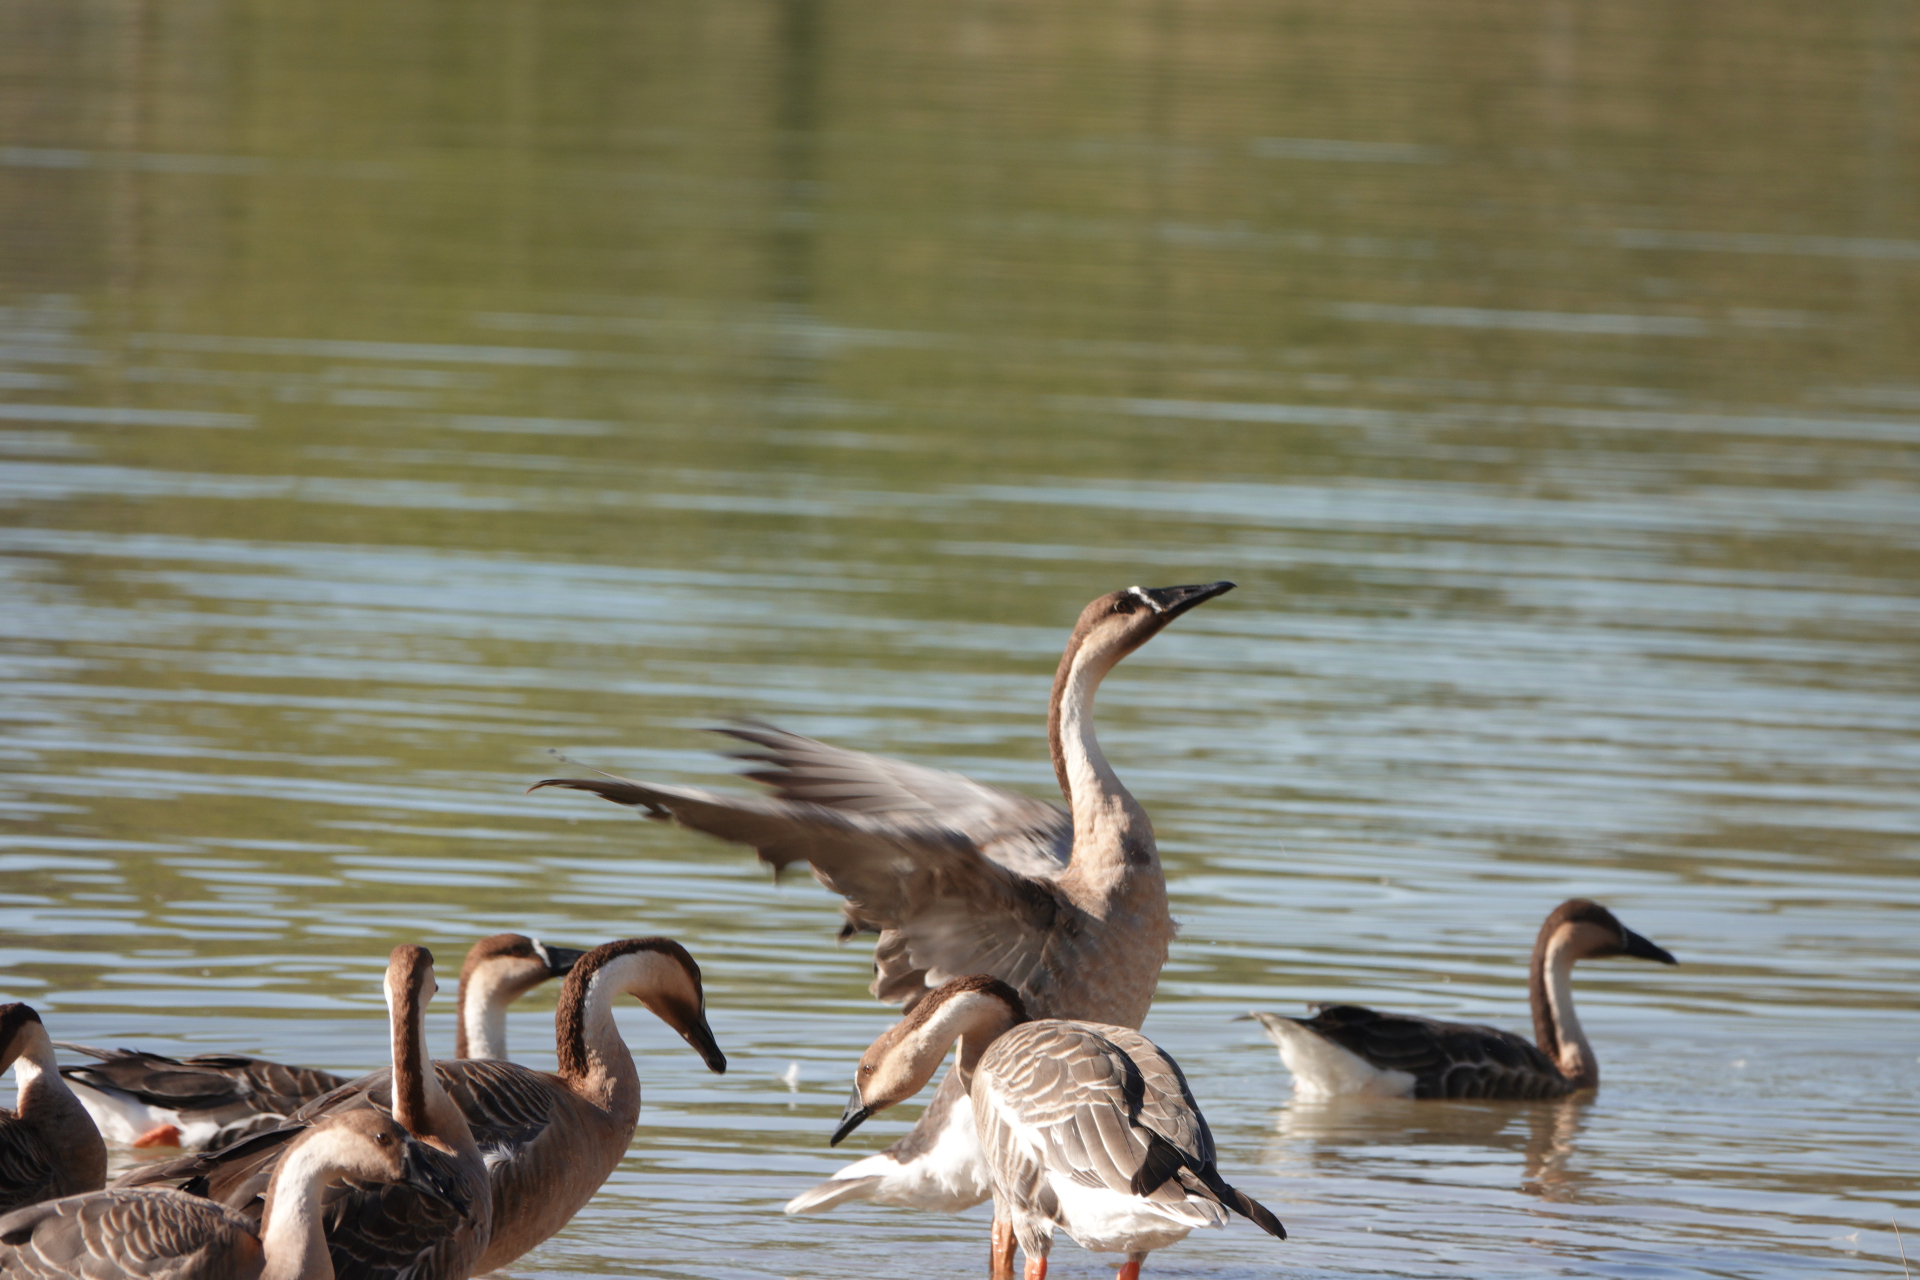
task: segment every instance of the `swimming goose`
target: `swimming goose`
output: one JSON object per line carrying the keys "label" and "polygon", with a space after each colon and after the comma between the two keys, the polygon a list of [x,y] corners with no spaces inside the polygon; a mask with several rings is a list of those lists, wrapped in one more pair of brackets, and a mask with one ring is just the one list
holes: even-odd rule
{"label": "swimming goose", "polygon": [[[988,972],[1013,986],[1037,1017],[1075,1017],[1136,1028],[1147,1013],[1174,930],[1151,823],[1101,752],[1091,721],[1095,695],[1105,674],[1181,614],[1232,589],[1231,582],[1154,589],[1128,588],[1090,601],[1078,619],[1055,673],[1048,717],[1050,755],[1069,809],[981,784],[959,775],[841,749],[764,725],[724,731],[761,749],[744,757],[768,767],[748,775],[775,787],[772,797],[740,796],[621,779],[548,779],[534,786],[579,789],[724,839],[753,846],[775,870],[804,861],[823,885],[846,898],[841,938],[876,933],[874,996],[910,1009],[927,991],[958,975]],[[884,1152],[851,1165],[786,1205],[788,1213],[819,1211],[856,1199],[955,1212],[990,1195],[965,1090],[949,1078],[910,1133]]]}
{"label": "swimming goose", "polygon": [[[348,1082],[350,1077],[238,1055],[204,1054],[181,1059],[130,1049],[109,1050],[63,1041],[57,1044],[100,1061],[59,1068],[106,1138],[138,1148],[176,1145],[186,1150],[218,1150],[252,1134],[278,1128],[302,1105]],[[506,1007],[550,977],[563,976],[581,951],[547,945],[522,935],[507,933],[481,939],[468,951],[461,975],[456,1057],[505,1058]]]}
{"label": "swimming goose", "polygon": [[385,983],[392,1034],[392,1068],[350,1082],[295,1112],[287,1127],[253,1136],[221,1151],[137,1167],[116,1180],[114,1188],[170,1186],[207,1197],[252,1219],[264,1210],[263,1198],[279,1165],[301,1135],[326,1117],[364,1110],[389,1114],[420,1143],[417,1158],[435,1188],[430,1192],[418,1182],[347,1186],[326,1196],[327,1240],[335,1268],[345,1275],[386,1280],[461,1280],[473,1274],[490,1238],[492,1203],[484,1160],[463,1112],[450,1096],[427,1058],[423,1012],[435,989],[431,952],[404,944],[392,951]]}
{"label": "swimming goose", "polygon": [[1575,1012],[1570,985],[1571,970],[1578,960],[1622,956],[1676,965],[1672,954],[1622,925],[1606,908],[1588,900],[1572,898],[1549,914],[1536,939],[1528,979],[1537,1046],[1517,1035],[1488,1026],[1453,1023],[1347,1005],[1325,1007],[1311,1020],[1255,1012],[1294,1078],[1296,1096],[1308,1100],[1348,1093],[1419,1098],[1543,1099],[1559,1097],[1599,1085],[1598,1061]]}
{"label": "swimming goose", "polygon": [[0,1004],[0,1076],[10,1067],[16,1072],[17,1110],[0,1109],[0,1214],[60,1197],[98,1190],[104,1186],[107,1162],[106,1146],[91,1119],[56,1070],[54,1047],[36,1010],[23,1003]]}
{"label": "swimming goose", "polygon": [[[616,996],[630,994],[689,1042],[713,1072],[724,1073],[726,1062],[706,1021],[700,970],[685,948],[669,938],[633,938],[606,944],[583,954],[565,980],[556,1016],[557,1073],[538,1072],[506,1061],[436,1061],[432,1074],[464,1116],[484,1159],[493,1207],[489,1242],[474,1264],[476,1274],[504,1266],[561,1230],[615,1170],[631,1143],[642,1100],[639,1077],[613,1013]],[[235,1209],[245,1209],[272,1170],[277,1151],[297,1127],[207,1156],[172,1162],[160,1180],[205,1191]],[[392,1073],[382,1072],[358,1080],[296,1113],[293,1125],[309,1122],[334,1107],[390,1106]],[[383,1211],[390,1217],[405,1217],[397,1208]]]}
{"label": "swimming goose", "polygon": [[1230,1208],[1283,1240],[1286,1230],[1268,1209],[1226,1183],[1218,1171],[1213,1139],[1176,1062],[1132,1028],[1058,1019],[1029,1021],[1019,993],[987,974],[949,981],[928,995],[872,1045],[858,1066],[853,1093],[832,1141],[837,1143],[867,1116],[917,1094],[958,1040],[958,1060],[948,1079],[959,1078],[968,1090],[978,1136],[990,1173],[994,1205],[992,1275],[1010,1279],[1015,1241],[1026,1254],[1026,1280],[1044,1280],[1053,1233],[1061,1229],[1088,1250],[1128,1254],[1118,1280],[1136,1280],[1147,1252],[1177,1242],[1197,1227],[1226,1225]]}
{"label": "swimming goose", "polygon": [[322,1227],[322,1197],[350,1178],[357,1184],[392,1185],[408,1180],[431,1190],[432,1185],[411,1155],[418,1146],[393,1119],[375,1112],[361,1111],[333,1117],[305,1132],[289,1150],[271,1184],[261,1224],[211,1201],[172,1190],[108,1190],[56,1200],[0,1216],[0,1275],[27,1280],[334,1280],[335,1273]]}

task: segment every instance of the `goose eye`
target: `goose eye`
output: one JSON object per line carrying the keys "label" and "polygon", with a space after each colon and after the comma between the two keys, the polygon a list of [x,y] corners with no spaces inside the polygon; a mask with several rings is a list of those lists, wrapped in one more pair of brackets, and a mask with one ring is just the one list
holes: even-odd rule
{"label": "goose eye", "polygon": [[1131,596],[1121,596],[1112,605],[1111,612],[1115,614],[1130,614],[1136,610],[1136,603]]}

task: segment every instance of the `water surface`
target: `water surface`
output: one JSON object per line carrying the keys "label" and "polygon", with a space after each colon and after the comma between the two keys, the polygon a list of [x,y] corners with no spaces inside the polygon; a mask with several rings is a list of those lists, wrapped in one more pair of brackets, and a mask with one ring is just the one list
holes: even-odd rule
{"label": "water surface", "polygon": [[[512,928],[574,945],[662,931],[699,957],[730,1072],[715,1078],[637,1007],[622,1018],[647,1085],[639,1139],[601,1197],[511,1274],[742,1277],[976,1273],[987,1221],[862,1207],[795,1221],[777,1207],[844,1161],[825,1147],[857,1053],[887,1022],[824,889],[579,795],[521,795],[558,751],[642,777],[727,784],[708,726],[741,714],[1045,795],[1047,681],[1078,606],[1113,587],[1233,578],[1240,590],[1189,615],[1115,673],[1099,705],[1103,743],[1156,822],[1181,931],[1147,1030],[1185,1065],[1234,1180],[1288,1223],[1285,1245],[1240,1224],[1155,1255],[1156,1275],[1898,1276],[1894,1221],[1918,1235],[1920,832],[1920,205],[1914,14],[1903,4],[1211,5],[898,8],[861,4],[83,2],[0,13],[0,661],[5,667],[0,998],[32,1000],[63,1038],[184,1050],[214,1046],[359,1071],[385,1052],[378,972],[395,942],[424,941],[450,970],[473,937]],[[1585,966],[1578,993],[1607,1081],[1590,1102],[1304,1106],[1243,1011],[1335,998],[1525,1028],[1524,961],[1542,915],[1571,894],[1598,897],[1684,964]],[[512,1018],[517,1057],[551,1063],[550,992]],[[1102,1275],[1104,1260],[1060,1244],[1058,1275]],[[909,1109],[863,1130],[864,1150],[905,1128]]]}

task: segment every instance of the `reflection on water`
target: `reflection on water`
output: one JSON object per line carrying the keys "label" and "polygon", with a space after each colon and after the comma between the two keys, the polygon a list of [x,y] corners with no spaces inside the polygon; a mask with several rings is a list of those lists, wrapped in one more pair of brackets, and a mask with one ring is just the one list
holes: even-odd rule
{"label": "reflection on water", "polygon": [[1376,1163],[1409,1183],[1449,1179],[1486,1163],[1489,1152],[1506,1157],[1501,1163],[1512,1173],[1512,1189],[1553,1202],[1580,1203],[1582,1190],[1597,1180],[1579,1167],[1575,1148],[1590,1097],[1575,1097],[1543,1102],[1463,1102],[1438,1105],[1406,1099],[1334,1098],[1314,1102],[1292,1101],[1276,1114],[1273,1140],[1264,1155],[1275,1166],[1304,1159],[1300,1176],[1338,1178]]}
{"label": "reflection on water", "polygon": [[[1206,1232],[1152,1262],[1173,1275],[1896,1275],[1892,1219],[1918,1223],[1914,1156],[1920,581],[1920,162],[1911,7],[1725,3],[1370,8],[1318,3],[916,9],[800,0],[672,4],[76,0],[0,10],[0,762],[0,997],[34,1000],[65,1038],[255,1052],[346,1071],[383,1057],[382,957],[402,939],[451,955],[502,928],[576,945],[665,931],[699,956],[730,1073],[716,1080],[637,1009],[625,1022],[648,1092],[634,1152],[599,1200],[522,1275],[831,1276],[909,1248],[921,1274],[976,1271],[986,1223],[865,1208],[788,1221],[777,1206],[843,1161],[825,1147],[854,1058],[886,1022],[817,885],[774,884],[740,855],[578,797],[522,796],[556,749],[622,772],[726,784],[703,727],[739,713],[1047,794],[1043,706],[1058,647],[1081,602],[1116,585],[1235,578],[1242,587],[1129,659],[1102,696],[1102,743],[1156,820],[1181,932],[1148,1029],[1188,1070],[1235,1182],[1277,1209],[1293,1239]],[[1671,974],[1582,969],[1580,1003],[1608,1082],[1585,1107],[1305,1110],[1242,1010],[1334,998],[1523,1028],[1525,953],[1544,910],[1573,893],[1600,898],[1684,960]],[[517,1054],[550,1065],[550,992],[512,1017]],[[1062,1276],[1104,1270],[1063,1247]]]}

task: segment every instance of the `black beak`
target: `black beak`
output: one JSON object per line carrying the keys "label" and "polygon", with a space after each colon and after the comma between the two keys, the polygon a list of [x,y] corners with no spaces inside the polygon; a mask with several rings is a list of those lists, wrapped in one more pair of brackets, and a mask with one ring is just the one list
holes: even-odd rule
{"label": "black beak", "polygon": [[564,977],[585,953],[585,951],[536,942],[537,949],[544,954],[550,977]]}
{"label": "black beak", "polygon": [[409,1140],[406,1158],[406,1172],[408,1184],[425,1194],[445,1201],[454,1208],[459,1217],[465,1218],[471,1207],[471,1201],[453,1178],[451,1169],[443,1162],[431,1158],[431,1149],[416,1141]]}
{"label": "black beak", "polygon": [[695,1021],[681,1031],[682,1035],[701,1057],[710,1071],[716,1074],[725,1074],[727,1061],[702,1013]]}
{"label": "black beak", "polygon": [[1208,584],[1177,586],[1153,589],[1142,589],[1141,593],[1165,622],[1169,622],[1179,615],[1204,602],[1224,594],[1234,588],[1236,584],[1228,580]]}
{"label": "black beak", "polygon": [[838,1126],[829,1140],[829,1146],[836,1146],[850,1134],[867,1118],[873,1113],[863,1102],[858,1085],[855,1085]]}
{"label": "black beak", "polygon": [[1653,961],[1669,965],[1675,965],[1679,962],[1672,954],[1646,938],[1623,926],[1621,931],[1624,943],[1621,954],[1630,957]]}

